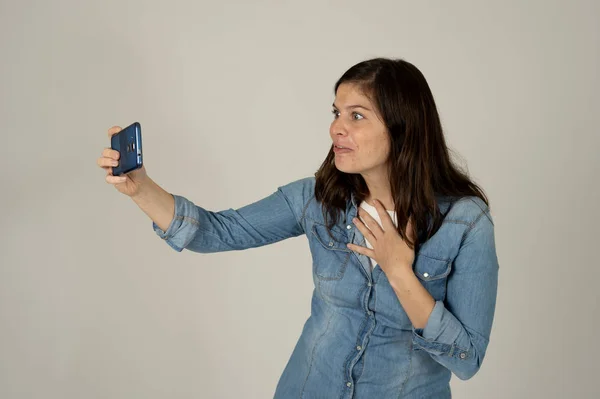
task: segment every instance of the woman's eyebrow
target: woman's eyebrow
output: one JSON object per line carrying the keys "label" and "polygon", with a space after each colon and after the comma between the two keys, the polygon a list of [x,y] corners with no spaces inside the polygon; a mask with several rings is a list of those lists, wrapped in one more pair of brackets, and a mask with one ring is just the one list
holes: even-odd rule
{"label": "woman's eyebrow", "polygon": [[[370,111],[372,110],[364,106],[360,105],[356,104],[358,105],[350,105],[345,108],[348,109],[361,108],[366,110],[368,111]],[[336,106],[334,102],[332,105],[332,106],[337,109],[339,109],[340,108]]]}

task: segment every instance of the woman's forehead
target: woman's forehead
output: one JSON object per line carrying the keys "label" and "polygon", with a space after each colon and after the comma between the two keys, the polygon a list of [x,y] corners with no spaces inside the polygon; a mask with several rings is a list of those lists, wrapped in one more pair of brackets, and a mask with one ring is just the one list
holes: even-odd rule
{"label": "woman's forehead", "polygon": [[351,83],[342,83],[338,88],[336,94],[336,101],[343,103],[347,103],[351,102],[357,105],[370,105],[372,104],[369,98],[365,93],[363,87],[359,85]]}

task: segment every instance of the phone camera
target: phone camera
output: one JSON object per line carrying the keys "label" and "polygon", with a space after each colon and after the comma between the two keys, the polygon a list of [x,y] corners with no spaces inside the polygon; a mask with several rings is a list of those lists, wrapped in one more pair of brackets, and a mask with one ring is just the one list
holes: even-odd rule
{"label": "phone camera", "polygon": [[135,150],[135,144],[133,141],[132,143],[128,143],[126,147],[127,152],[134,152]]}

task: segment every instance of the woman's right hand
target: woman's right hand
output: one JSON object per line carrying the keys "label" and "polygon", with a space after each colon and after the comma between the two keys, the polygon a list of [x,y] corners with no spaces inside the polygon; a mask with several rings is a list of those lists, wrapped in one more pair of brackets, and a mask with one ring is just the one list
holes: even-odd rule
{"label": "woman's right hand", "polygon": [[[106,170],[106,182],[114,185],[117,190],[122,193],[131,197],[138,193],[142,185],[149,180],[144,165],[140,168],[123,175],[117,176],[112,175],[113,167],[118,165],[120,155],[118,151],[113,150],[109,147],[104,149],[101,155],[97,160],[98,166]],[[123,129],[117,125],[107,130],[109,139],[115,134]]]}

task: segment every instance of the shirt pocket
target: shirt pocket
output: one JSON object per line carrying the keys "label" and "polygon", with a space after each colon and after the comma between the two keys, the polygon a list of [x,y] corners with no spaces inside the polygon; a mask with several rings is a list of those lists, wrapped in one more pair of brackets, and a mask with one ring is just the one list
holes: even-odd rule
{"label": "shirt pocket", "polygon": [[331,236],[327,228],[324,224],[314,223],[312,227],[311,232],[314,244],[312,252],[313,258],[313,270],[315,274],[319,279],[330,280],[338,280],[342,278],[344,274],[352,252],[347,246],[347,237],[345,233],[334,227],[330,230]]}
{"label": "shirt pocket", "polygon": [[447,278],[451,271],[451,261],[431,257],[420,253],[416,258],[414,265],[414,271],[421,283],[432,296],[436,300],[444,300],[446,295]]}

